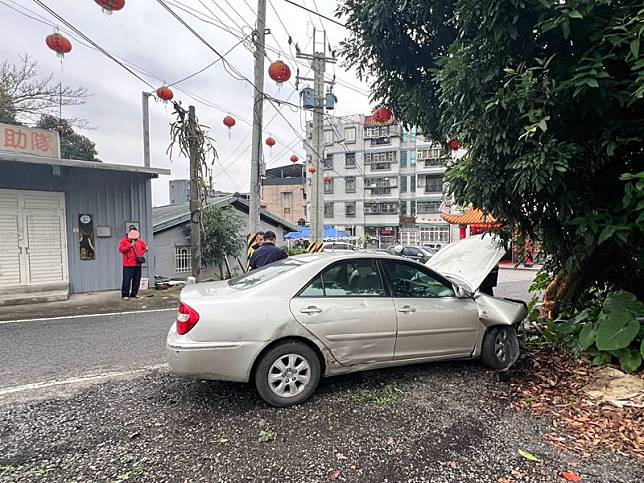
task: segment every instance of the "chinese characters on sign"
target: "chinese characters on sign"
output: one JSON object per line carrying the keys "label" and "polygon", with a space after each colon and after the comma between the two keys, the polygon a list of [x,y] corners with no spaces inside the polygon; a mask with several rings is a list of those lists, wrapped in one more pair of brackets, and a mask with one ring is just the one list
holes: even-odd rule
{"label": "chinese characters on sign", "polygon": [[60,158],[59,134],[55,131],[44,130],[12,125],[0,124],[0,152],[5,151],[20,154],[25,154],[56,158]]}

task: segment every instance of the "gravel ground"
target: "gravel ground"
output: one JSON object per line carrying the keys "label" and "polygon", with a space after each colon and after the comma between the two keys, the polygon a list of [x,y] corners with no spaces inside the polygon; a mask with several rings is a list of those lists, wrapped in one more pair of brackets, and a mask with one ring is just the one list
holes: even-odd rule
{"label": "gravel ground", "polygon": [[[431,364],[343,376],[323,381],[316,397],[302,406],[282,410],[268,407],[259,400],[250,386],[226,383],[183,380],[159,370],[137,378],[92,386],[67,398],[0,406],[0,481],[191,481],[325,481],[338,475],[340,481],[382,482],[421,481],[443,482],[560,481],[562,472],[569,470],[592,482],[631,482],[644,480],[644,468],[637,460],[612,454],[596,454],[586,461],[548,446],[540,435],[553,430],[550,421],[515,412],[500,397],[509,389],[475,362]],[[541,462],[530,462],[516,453],[521,448],[541,458]]]}

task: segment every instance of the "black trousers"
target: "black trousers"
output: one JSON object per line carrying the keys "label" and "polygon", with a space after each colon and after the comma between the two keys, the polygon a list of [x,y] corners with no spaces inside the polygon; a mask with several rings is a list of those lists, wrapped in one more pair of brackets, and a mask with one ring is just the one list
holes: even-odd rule
{"label": "black trousers", "polygon": [[122,293],[122,297],[133,297],[137,296],[140,284],[142,270],[140,265],[135,267],[123,267],[123,279],[121,291]]}

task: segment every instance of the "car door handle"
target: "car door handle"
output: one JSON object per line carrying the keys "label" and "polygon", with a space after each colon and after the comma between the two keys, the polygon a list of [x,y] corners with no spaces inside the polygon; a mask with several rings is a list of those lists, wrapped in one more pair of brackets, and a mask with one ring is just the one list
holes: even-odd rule
{"label": "car door handle", "polygon": [[398,312],[405,313],[411,313],[416,312],[416,310],[415,308],[408,305],[405,305],[405,306],[398,308]]}
{"label": "car door handle", "polygon": [[300,312],[306,314],[310,314],[321,313],[322,311],[322,309],[314,306],[308,306],[310,307],[300,309]]}

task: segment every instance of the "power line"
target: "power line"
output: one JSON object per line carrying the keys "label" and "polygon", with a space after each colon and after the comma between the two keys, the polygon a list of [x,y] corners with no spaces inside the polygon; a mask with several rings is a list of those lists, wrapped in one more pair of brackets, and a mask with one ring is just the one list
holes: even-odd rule
{"label": "power line", "polygon": [[321,18],[323,18],[333,23],[345,28],[349,28],[346,25],[332,18],[326,16],[297,3],[291,0],[283,0],[286,2],[292,5],[304,10]]}

